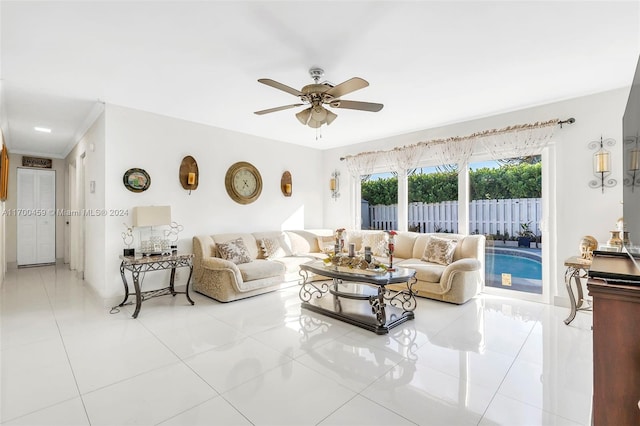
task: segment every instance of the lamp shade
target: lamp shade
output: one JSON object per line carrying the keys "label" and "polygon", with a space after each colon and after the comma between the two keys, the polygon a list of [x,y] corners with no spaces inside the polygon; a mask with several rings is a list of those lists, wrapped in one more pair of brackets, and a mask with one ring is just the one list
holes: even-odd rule
{"label": "lamp shade", "polygon": [[327,125],[329,125],[337,118],[337,114],[334,113],[328,110],[326,110],[327,112],[326,121]]}
{"label": "lamp shade", "polygon": [[170,225],[171,223],[171,206],[139,206],[133,208],[133,227],[140,227],[151,226]]}
{"label": "lamp shade", "polygon": [[632,149],[630,153],[629,170],[632,171],[636,171],[640,170],[640,149]]}
{"label": "lamp shade", "polygon": [[611,171],[610,164],[610,153],[604,149],[600,149],[594,156],[594,171],[597,173],[607,173]]}
{"label": "lamp shade", "polygon": [[312,108],[311,117],[316,121],[320,122],[324,122],[327,117],[327,110],[321,106],[317,105]]}
{"label": "lamp shade", "polygon": [[311,115],[311,108],[307,108],[307,109],[301,111],[296,114],[297,119],[299,120],[301,124],[306,125]]}

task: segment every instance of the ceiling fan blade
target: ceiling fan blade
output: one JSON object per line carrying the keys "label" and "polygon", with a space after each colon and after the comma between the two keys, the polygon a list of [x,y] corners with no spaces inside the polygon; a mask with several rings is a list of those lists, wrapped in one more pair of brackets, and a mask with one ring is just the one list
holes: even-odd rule
{"label": "ceiling fan blade", "polygon": [[289,93],[295,96],[303,96],[303,93],[298,90],[276,81],[271,79],[258,79],[258,83],[259,82],[264,84]]}
{"label": "ceiling fan blade", "polygon": [[305,105],[303,104],[293,104],[289,105],[283,106],[262,110],[254,112],[254,114],[261,115],[262,115],[283,110],[289,109],[300,106]]}
{"label": "ceiling fan blade", "polygon": [[325,93],[335,98],[339,98],[347,94],[366,87],[370,84],[365,80],[359,77],[355,77],[348,80],[333,87],[327,91]]}
{"label": "ceiling fan blade", "polygon": [[334,108],[338,108],[360,110],[374,112],[378,112],[383,108],[383,104],[355,101],[342,100],[338,100],[330,103],[329,105]]}

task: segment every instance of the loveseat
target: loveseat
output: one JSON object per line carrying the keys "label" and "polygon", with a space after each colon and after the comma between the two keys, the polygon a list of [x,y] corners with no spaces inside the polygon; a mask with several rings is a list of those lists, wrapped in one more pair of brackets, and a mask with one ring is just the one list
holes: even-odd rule
{"label": "loveseat", "polygon": [[[253,296],[300,283],[299,267],[302,263],[325,258],[325,251],[332,250],[334,241],[333,230],[293,230],[283,231],[247,233],[230,233],[193,236],[194,268],[193,290],[219,301],[226,302]],[[480,292],[484,283],[484,253],[485,239],[483,235],[437,234],[423,234],[412,232],[398,232],[395,238],[394,265],[415,269],[417,281],[412,290],[419,296],[460,304],[464,303]],[[383,231],[347,230],[345,246],[352,242],[359,253],[366,246],[371,247],[374,256],[381,261],[387,261],[385,237]],[[401,290],[405,285],[387,286],[393,290]]]}

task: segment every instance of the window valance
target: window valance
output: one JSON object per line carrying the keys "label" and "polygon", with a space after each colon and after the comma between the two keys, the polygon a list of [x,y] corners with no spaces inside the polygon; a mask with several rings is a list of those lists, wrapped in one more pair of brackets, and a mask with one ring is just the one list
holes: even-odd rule
{"label": "window valance", "polygon": [[461,137],[455,137],[422,141],[415,144],[398,147],[385,151],[370,151],[344,157],[350,174],[355,177],[371,174],[377,165],[389,166],[395,172],[416,168],[423,158],[437,158],[440,164],[462,164],[467,163],[472,154],[480,147],[486,149],[494,159],[498,159],[537,155],[552,140],[556,127],[560,123],[560,119],[552,119],[547,121],[516,125],[498,129],[488,130]]}

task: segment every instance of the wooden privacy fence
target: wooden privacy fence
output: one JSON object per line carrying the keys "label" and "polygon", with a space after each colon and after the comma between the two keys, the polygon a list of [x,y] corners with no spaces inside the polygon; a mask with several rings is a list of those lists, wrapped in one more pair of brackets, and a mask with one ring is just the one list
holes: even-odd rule
{"label": "wooden privacy fence", "polygon": [[[539,224],[542,217],[542,200],[538,198],[521,198],[519,199],[484,200],[474,200],[470,202],[469,217],[469,228],[471,233],[501,235],[516,236],[521,230],[521,224],[529,224],[529,230],[540,236]],[[439,203],[409,203],[408,208],[408,221],[409,229],[419,232],[458,232],[458,201],[448,201]],[[380,205],[370,206],[364,201],[362,207],[362,229],[378,229],[385,230],[398,229],[397,216],[397,205]]]}

